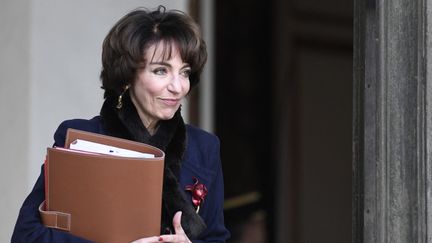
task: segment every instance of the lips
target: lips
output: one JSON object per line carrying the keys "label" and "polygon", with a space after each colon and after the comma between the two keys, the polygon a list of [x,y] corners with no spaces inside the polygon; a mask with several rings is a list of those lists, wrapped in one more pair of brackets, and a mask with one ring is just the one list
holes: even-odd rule
{"label": "lips", "polygon": [[175,99],[165,98],[161,98],[162,102],[166,105],[169,106],[177,106],[180,101],[180,99]]}

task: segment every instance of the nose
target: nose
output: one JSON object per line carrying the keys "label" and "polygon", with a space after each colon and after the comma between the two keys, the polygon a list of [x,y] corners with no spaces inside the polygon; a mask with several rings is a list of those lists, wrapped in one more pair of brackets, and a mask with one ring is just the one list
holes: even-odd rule
{"label": "nose", "polygon": [[180,75],[173,75],[173,76],[168,86],[168,90],[173,93],[180,93],[182,89],[182,83]]}

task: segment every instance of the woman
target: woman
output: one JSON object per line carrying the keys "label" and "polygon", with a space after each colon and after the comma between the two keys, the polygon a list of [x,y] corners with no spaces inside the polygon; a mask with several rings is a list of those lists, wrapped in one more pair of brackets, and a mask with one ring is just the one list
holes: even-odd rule
{"label": "woman", "polygon": [[[136,10],[129,13],[115,24],[105,39],[103,45],[101,77],[105,100],[99,115],[90,120],[77,119],[64,121],[54,134],[55,146],[63,146],[67,129],[72,128],[124,138],[149,144],[164,150],[166,154],[164,178],[161,235],[136,240],[135,242],[223,242],[230,236],[224,225],[223,212],[223,185],[219,151],[219,141],[216,137],[197,128],[184,124],[180,111],[182,100],[199,81],[199,77],[205,63],[207,55],[205,43],[202,39],[197,25],[190,17],[179,11],[167,11],[161,6],[156,11]],[[38,206],[44,201],[44,175],[42,167],[42,172],[32,191],[23,204],[12,237],[12,242],[89,242],[88,240],[60,231],[44,227],[39,217]],[[204,201],[199,207],[199,212],[193,202],[187,186],[194,184],[197,180],[207,187],[207,195]]]}

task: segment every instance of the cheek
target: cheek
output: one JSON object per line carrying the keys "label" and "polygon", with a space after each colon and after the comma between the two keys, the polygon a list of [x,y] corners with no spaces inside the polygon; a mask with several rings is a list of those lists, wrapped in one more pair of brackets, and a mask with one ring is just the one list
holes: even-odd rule
{"label": "cheek", "polygon": [[161,88],[157,85],[157,82],[150,82],[148,81],[146,82],[142,80],[138,80],[134,87],[135,89],[135,93],[140,96],[143,96],[140,98],[148,99],[155,95],[157,95],[160,91]]}
{"label": "cheek", "polygon": [[184,95],[188,94],[190,90],[190,83],[188,79],[184,84],[184,88],[182,89],[186,92],[185,93]]}
{"label": "cheek", "polygon": [[142,109],[148,110],[152,103],[152,95],[150,91],[140,84],[137,83],[134,87],[133,92],[133,96],[135,97],[135,101],[138,103],[134,105],[141,107],[139,108]]}

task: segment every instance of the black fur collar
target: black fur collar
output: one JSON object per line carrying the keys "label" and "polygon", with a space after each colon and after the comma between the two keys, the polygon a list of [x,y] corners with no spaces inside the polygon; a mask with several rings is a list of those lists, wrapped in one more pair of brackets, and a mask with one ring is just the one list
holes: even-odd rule
{"label": "black fur collar", "polygon": [[193,239],[197,238],[206,227],[204,222],[200,216],[196,213],[194,208],[190,199],[187,199],[183,190],[180,186],[178,178],[180,173],[181,163],[186,144],[186,129],[179,109],[171,120],[161,121],[155,134],[151,136],[142,123],[136,110],[128,94],[123,96],[123,106],[119,111],[116,107],[116,101],[107,98],[104,103],[101,110],[101,117],[104,128],[108,135],[146,143],[159,148],[163,150],[166,154],[165,161],[163,195],[162,220],[161,233],[165,235],[167,228],[173,233],[172,219],[176,211],[182,211],[182,226],[189,238]]}

